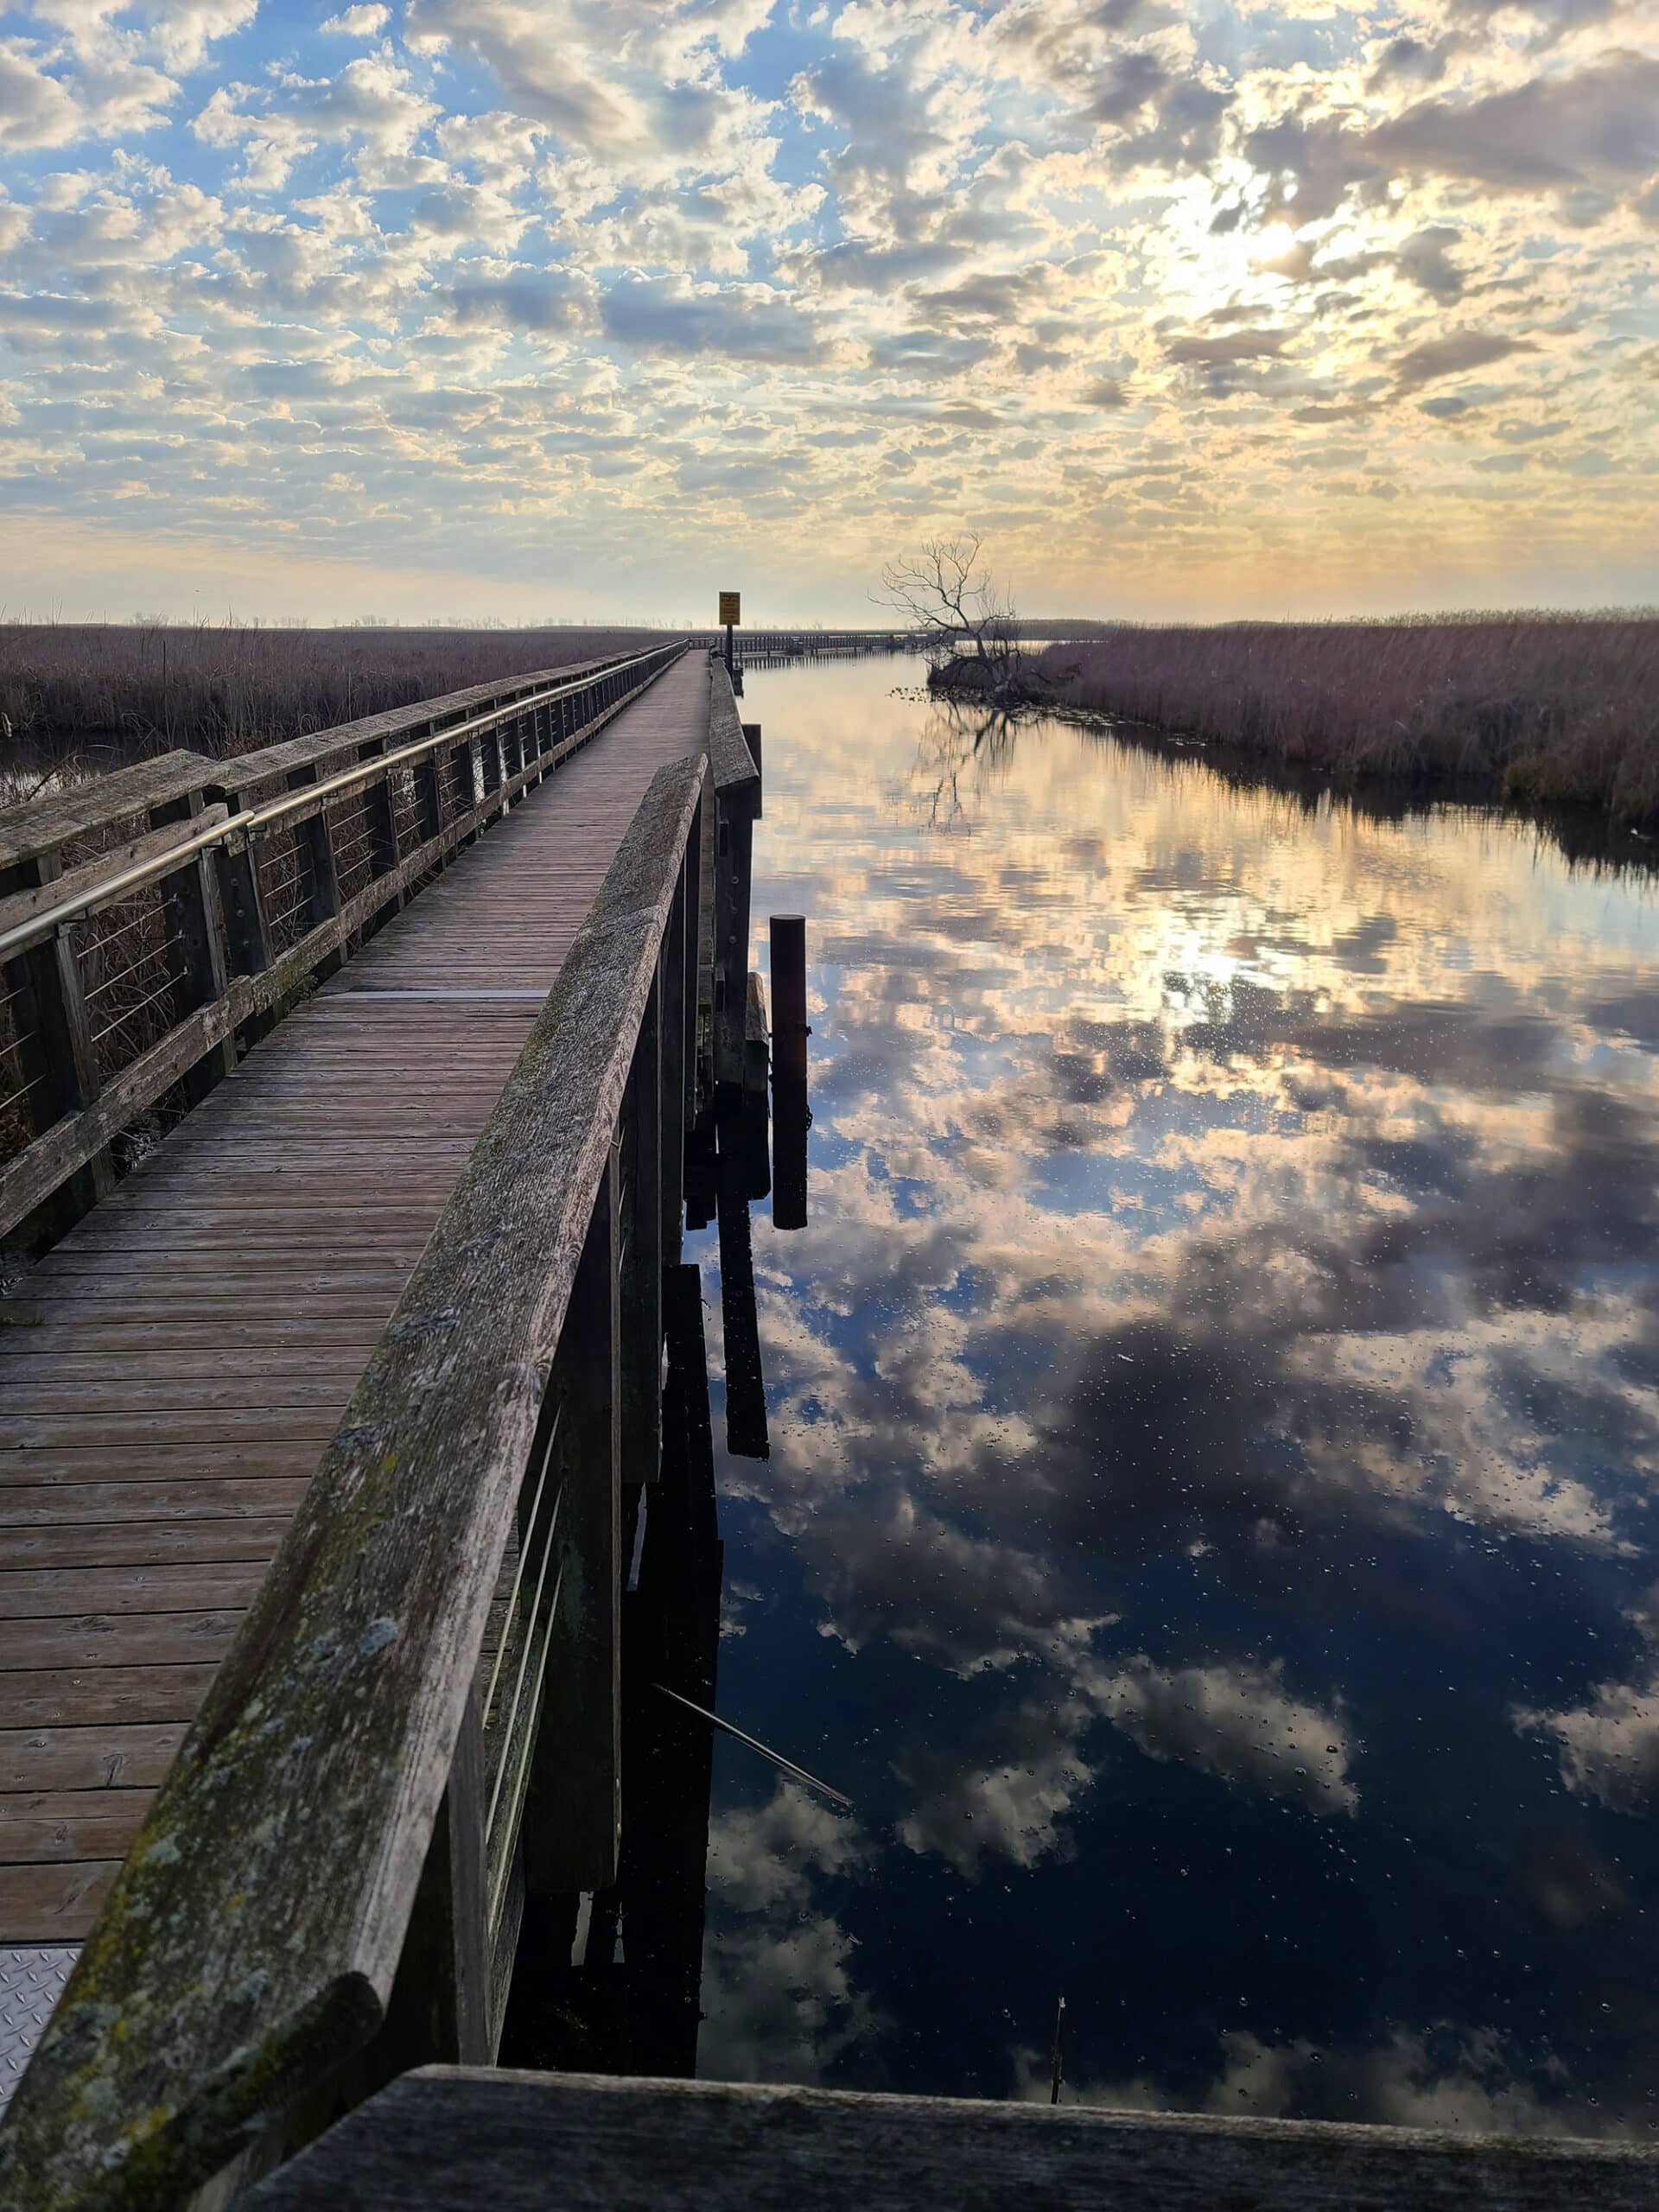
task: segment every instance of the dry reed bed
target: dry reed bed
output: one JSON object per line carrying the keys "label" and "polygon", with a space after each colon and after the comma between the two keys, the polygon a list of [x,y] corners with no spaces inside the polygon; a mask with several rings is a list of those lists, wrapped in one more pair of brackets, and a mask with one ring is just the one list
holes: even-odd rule
{"label": "dry reed bed", "polygon": [[1630,825],[1659,822],[1659,616],[1614,614],[1475,615],[1389,621],[1120,627],[1101,642],[1052,647],[1036,661],[1059,705],[1100,711],[1355,782],[1382,775],[1431,782],[1497,778],[1508,798],[1522,804],[1592,805]]}
{"label": "dry reed bed", "polygon": [[130,757],[175,746],[224,757],[468,686],[642,646],[658,633],[632,629],[454,630],[391,628],[276,630],[253,627],[88,625],[0,626],[0,758],[8,728],[15,747],[38,757],[98,747]]}

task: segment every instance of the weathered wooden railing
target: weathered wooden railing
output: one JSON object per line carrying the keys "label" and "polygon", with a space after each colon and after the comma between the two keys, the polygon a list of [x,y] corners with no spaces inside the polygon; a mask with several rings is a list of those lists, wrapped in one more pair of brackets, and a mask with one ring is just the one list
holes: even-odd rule
{"label": "weathered wooden railing", "polygon": [[169,1095],[193,1104],[287,998],[328,969],[685,650],[678,644],[450,696],[222,761],[173,752],[55,798],[0,812],[0,1236],[40,1228],[42,1242],[112,1186],[117,1140]]}
{"label": "weathered wooden railing", "polygon": [[179,2206],[213,2174],[255,2171],[399,2069],[433,2057],[489,2063],[496,2051],[524,1900],[603,1887],[614,1878],[618,1846],[620,1517],[623,1490],[658,1470],[663,1268],[678,1262],[683,1135],[708,1088],[709,937],[734,941],[725,889],[704,877],[702,823],[757,780],[716,669],[713,748],[658,772],[483,1135],[114,1888],[0,2132],[0,2201],[33,2209]]}

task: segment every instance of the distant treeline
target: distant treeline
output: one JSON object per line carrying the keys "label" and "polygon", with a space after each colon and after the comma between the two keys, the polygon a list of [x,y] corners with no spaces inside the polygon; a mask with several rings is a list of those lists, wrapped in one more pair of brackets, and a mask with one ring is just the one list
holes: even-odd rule
{"label": "distant treeline", "polygon": [[1659,615],[1612,613],[1605,614],[1484,614],[1378,621],[1119,626],[1082,647],[1051,646],[1036,663],[1057,704],[1099,711],[1353,782],[1382,775],[1429,783],[1492,779],[1518,804],[1591,805],[1633,827],[1659,822]]}
{"label": "distant treeline", "polygon": [[461,630],[357,626],[331,629],[60,624],[0,626],[0,740],[41,757],[107,748],[125,757],[177,747],[220,756],[284,740],[471,685],[623,652],[659,633],[636,629],[564,628]]}

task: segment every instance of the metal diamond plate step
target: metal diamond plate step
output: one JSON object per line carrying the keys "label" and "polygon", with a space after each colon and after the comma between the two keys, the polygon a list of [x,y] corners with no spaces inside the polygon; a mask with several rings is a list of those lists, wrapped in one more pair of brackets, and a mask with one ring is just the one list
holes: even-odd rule
{"label": "metal diamond plate step", "polygon": [[4,2108],[41,2037],[78,1954],[78,1947],[0,1948],[0,2111]]}

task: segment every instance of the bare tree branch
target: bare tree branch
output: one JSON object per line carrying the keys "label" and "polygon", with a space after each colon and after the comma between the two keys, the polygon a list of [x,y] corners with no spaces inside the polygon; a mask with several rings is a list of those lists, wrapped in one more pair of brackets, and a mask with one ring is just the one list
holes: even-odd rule
{"label": "bare tree branch", "polygon": [[898,613],[906,627],[922,637],[928,656],[937,663],[968,657],[988,665],[1000,689],[1015,655],[1018,621],[1013,602],[980,562],[984,543],[977,534],[928,542],[917,551],[885,564],[880,593],[871,594],[876,602]]}

